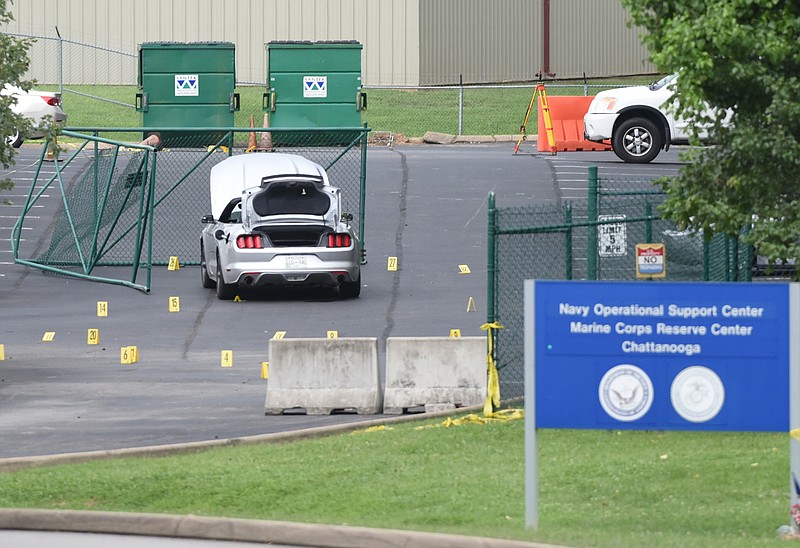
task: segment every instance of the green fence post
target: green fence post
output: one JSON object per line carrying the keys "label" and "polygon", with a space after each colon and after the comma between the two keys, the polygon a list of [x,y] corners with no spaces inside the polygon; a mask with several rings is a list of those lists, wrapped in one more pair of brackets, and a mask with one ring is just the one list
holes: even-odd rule
{"label": "green fence post", "polygon": [[492,324],[495,320],[495,249],[496,219],[495,196],[494,192],[489,192],[488,197],[488,222],[487,245],[487,323]]}
{"label": "green fence post", "polygon": [[566,238],[565,243],[566,250],[565,257],[566,262],[565,269],[565,276],[567,280],[573,280],[573,255],[572,251],[573,247],[572,208],[571,203],[567,202],[565,206],[565,223],[568,227],[566,231],[565,238]]}
{"label": "green fence post", "polygon": [[598,274],[597,262],[598,252],[597,232],[598,210],[598,170],[597,166],[590,166],[588,169],[588,201],[587,208],[588,220],[590,224],[587,228],[587,279],[592,280],[598,280]]}

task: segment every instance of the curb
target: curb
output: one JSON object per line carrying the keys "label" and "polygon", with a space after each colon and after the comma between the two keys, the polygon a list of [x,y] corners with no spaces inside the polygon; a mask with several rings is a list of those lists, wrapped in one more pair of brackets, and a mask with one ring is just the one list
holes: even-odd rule
{"label": "curb", "polygon": [[0,458],[0,473],[30,468],[87,462],[95,460],[126,457],[156,457],[203,451],[211,448],[266,443],[273,443],[315,438],[383,425],[445,417],[456,414],[482,412],[483,404],[468,407],[390,417],[317,427],[291,431],[234,438],[227,438],[196,442],[83,452],[68,453],[40,456]]}
{"label": "curb", "polygon": [[255,542],[321,548],[372,548],[376,547],[455,548],[557,548],[553,545],[507,540],[422,532],[333,525],[324,525],[232,518],[215,518],[191,515],[181,516],[164,514],[103,512],[97,511],[62,510],[0,509],[0,529],[114,534],[219,541]]}

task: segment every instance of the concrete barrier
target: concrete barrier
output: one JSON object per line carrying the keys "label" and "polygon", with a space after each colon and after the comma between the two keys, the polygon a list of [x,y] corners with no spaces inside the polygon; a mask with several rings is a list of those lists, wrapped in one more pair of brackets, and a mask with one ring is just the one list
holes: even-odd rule
{"label": "concrete barrier", "polygon": [[378,369],[378,351],[376,338],[334,338],[328,339],[278,339],[269,341],[269,373],[265,404],[265,414],[281,414],[288,410],[304,410],[309,415],[322,415],[337,411],[355,411],[359,414],[379,414],[382,406],[381,390]]}
{"label": "concrete barrier", "polygon": [[400,414],[411,408],[424,406],[427,410],[478,405],[485,400],[487,388],[486,361],[486,339],[482,337],[389,337],[386,343],[386,386],[384,394],[384,414]]}

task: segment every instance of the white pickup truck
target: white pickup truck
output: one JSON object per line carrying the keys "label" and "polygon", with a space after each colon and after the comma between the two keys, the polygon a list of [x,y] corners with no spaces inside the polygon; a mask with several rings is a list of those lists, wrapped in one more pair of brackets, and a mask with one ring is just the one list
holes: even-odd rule
{"label": "white pickup truck", "polygon": [[614,153],[623,161],[633,163],[647,163],[652,161],[662,149],[667,150],[671,144],[687,144],[689,139],[689,129],[686,121],[676,117],[664,104],[673,96],[677,74],[672,74],[648,86],[636,86],[620,88],[601,92],[596,95],[584,117],[584,136],[587,140],[599,142],[610,139]]}

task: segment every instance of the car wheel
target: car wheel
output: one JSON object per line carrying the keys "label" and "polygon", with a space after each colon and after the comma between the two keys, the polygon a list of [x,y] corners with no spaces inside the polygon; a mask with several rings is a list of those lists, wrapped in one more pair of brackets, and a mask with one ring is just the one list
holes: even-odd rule
{"label": "car wheel", "polygon": [[615,154],[624,161],[630,163],[649,163],[658,155],[663,145],[661,135],[655,123],[645,118],[632,118],[622,122],[614,133],[612,140],[612,147]]}
{"label": "car wheel", "polygon": [[361,289],[361,276],[360,271],[357,280],[352,282],[342,282],[339,286],[339,293],[341,298],[347,298],[347,299],[359,297]]}
{"label": "car wheel", "polygon": [[19,130],[15,128],[13,129],[11,134],[6,137],[6,143],[14,148],[19,148],[22,144],[24,140]]}
{"label": "car wheel", "polygon": [[201,249],[200,247],[201,255],[200,265],[202,286],[205,288],[213,288],[217,285],[214,280],[210,278],[207,268],[207,263],[204,248],[204,246],[201,241]]}
{"label": "car wheel", "polygon": [[223,300],[232,300],[236,295],[236,284],[226,284],[222,275],[221,262],[218,254],[217,259],[216,275],[217,279],[216,284],[216,291],[218,299]]}

